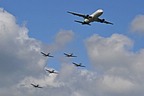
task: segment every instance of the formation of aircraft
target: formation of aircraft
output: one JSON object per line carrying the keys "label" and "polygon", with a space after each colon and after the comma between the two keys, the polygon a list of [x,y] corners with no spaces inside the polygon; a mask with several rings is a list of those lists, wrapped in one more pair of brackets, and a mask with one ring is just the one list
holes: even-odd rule
{"label": "formation of aircraft", "polygon": [[67,57],[76,57],[78,56],[74,56],[73,53],[67,54],[69,53],[65,53],[63,54]]}
{"label": "formation of aircraft", "polygon": [[[67,57],[78,57],[74,55],[73,54],[73,53],[65,53],[63,54]],[[77,63],[71,62],[77,67],[86,67],[84,66],[80,63],[79,64]],[[59,73],[55,72],[55,70],[50,70],[46,69],[47,72],[52,73],[58,74]],[[53,57],[55,56],[51,56],[50,53],[47,54],[43,52],[41,52],[44,56]]]}
{"label": "formation of aircraft", "polygon": [[50,74],[53,73],[57,74],[59,73],[54,70],[50,70],[46,69],[46,72],[47,70]]}
{"label": "formation of aircraft", "polygon": [[74,15],[84,18],[84,20],[82,21],[75,20],[75,22],[81,23],[82,25],[87,24],[88,25],[92,25],[89,23],[96,21],[94,22],[98,22],[108,24],[112,24],[112,25],[114,24],[110,22],[105,20],[105,19],[98,18],[103,14],[103,10],[102,9],[98,9],[98,10],[91,14],[92,15],[87,15],[73,12],[69,11],[67,12],[69,13],[73,15]]}
{"label": "formation of aircraft", "polygon": [[[51,74],[57,74],[59,73],[54,70],[44,69]],[[64,53],[65,56],[70,57],[76,57],[78,56],[74,56],[73,53],[67,54],[69,53]],[[44,88],[38,85],[40,84],[35,84],[31,83],[31,85],[35,88]],[[84,66],[80,63],[78,64],[79,63],[74,63],[73,61],[73,64],[77,67],[86,67]],[[47,56],[49,57],[53,57],[55,56],[51,56],[50,53],[47,54],[43,52],[40,53],[42,54],[47,57]]]}
{"label": "formation of aircraft", "polygon": [[[76,20],[74,21],[80,23],[84,25],[84,24],[91,25],[90,23],[96,21],[94,22],[98,22],[108,24],[112,24],[112,25],[114,24],[110,22],[105,20],[105,19],[98,18],[103,14],[103,10],[101,9],[99,9],[90,15],[86,15],[73,12],[68,11],[68,13],[72,14],[73,15],[80,16],[78,17],[83,17],[84,19],[85,20],[81,21]],[[83,63],[78,63],[72,62],[72,64],[73,64],[77,67],[87,67],[81,64]],[[73,54],[73,53],[65,53],[63,54],[67,57],[78,57],[74,55]],[[47,53],[41,52],[42,55],[46,57],[55,57],[49,54],[51,53]],[[45,70],[51,74],[54,73],[54,74],[58,74],[59,73],[54,70],[49,70],[47,69]],[[40,84],[32,84],[31,82],[31,85],[35,88],[44,88],[38,85]],[[25,85],[20,85],[23,86]]]}
{"label": "formation of aircraft", "polygon": [[83,63],[78,63],[80,64],[73,62],[73,64],[77,67],[86,67],[81,64]]}
{"label": "formation of aircraft", "polygon": [[38,85],[32,84],[31,84],[33,87],[38,88],[44,88],[42,87],[41,87],[37,84]]}
{"label": "formation of aircraft", "polygon": [[50,53],[47,53],[47,54],[43,52],[40,53],[44,55],[42,56],[49,57],[53,57],[55,56],[51,56]]}

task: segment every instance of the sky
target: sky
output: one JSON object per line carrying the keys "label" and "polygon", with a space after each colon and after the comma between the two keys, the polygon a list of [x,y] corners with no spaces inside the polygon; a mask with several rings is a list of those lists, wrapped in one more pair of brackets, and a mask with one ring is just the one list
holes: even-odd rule
{"label": "sky", "polygon": [[[144,1],[140,0],[123,1],[119,0],[110,0],[112,1],[103,0],[99,1],[93,0],[88,1],[76,0],[69,1],[65,0],[32,0],[28,1],[24,0],[0,0],[0,79],[0,96],[71,96],[143,96],[144,92],[144,85],[143,81],[144,77],[144,42],[144,9],[143,5]],[[73,20],[84,20],[82,18],[68,14],[67,11],[71,11],[86,14],[90,14],[96,11],[98,9],[103,9],[104,13],[100,18],[103,18],[115,24],[113,25],[102,24],[97,22],[92,22],[91,26],[78,24]],[[69,53],[73,53],[78,57],[74,58],[67,58],[64,56],[64,52]],[[50,52],[55,58],[50,58],[44,57],[40,52],[46,52],[46,53]],[[73,65],[72,62],[81,63],[87,67],[84,68],[78,68]],[[44,70],[47,69],[56,70],[59,74],[50,74]],[[31,84],[38,84],[44,88],[39,89],[32,86]]]}

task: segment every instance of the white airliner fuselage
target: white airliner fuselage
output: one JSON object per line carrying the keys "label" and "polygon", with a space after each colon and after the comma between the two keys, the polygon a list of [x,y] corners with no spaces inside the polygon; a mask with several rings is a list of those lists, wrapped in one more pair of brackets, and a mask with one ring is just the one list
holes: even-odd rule
{"label": "white airliner fuselage", "polygon": [[88,23],[96,21],[100,20],[99,19],[98,17],[102,15],[103,14],[103,10],[101,9],[98,10],[94,12],[94,13],[90,15],[92,18],[86,18],[85,17],[84,22]]}
{"label": "white airliner fuselage", "polygon": [[102,9],[98,9],[98,10],[93,13],[94,14],[89,15],[85,15],[73,12],[67,12],[74,15],[79,16],[84,18],[84,21],[78,21],[76,20],[74,21],[82,24],[86,24],[90,25],[90,23],[96,21],[97,22],[109,24],[113,24],[114,23],[109,22],[104,19],[100,19],[99,17],[103,14],[103,10]]}

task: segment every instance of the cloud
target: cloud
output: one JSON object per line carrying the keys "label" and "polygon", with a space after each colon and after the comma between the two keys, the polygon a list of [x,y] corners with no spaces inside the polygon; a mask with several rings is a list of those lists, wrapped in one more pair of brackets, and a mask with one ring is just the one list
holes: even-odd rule
{"label": "cloud", "polygon": [[57,44],[64,45],[68,43],[73,39],[74,35],[75,34],[71,31],[61,30],[56,36],[56,37],[55,41]]}
{"label": "cloud", "polygon": [[103,84],[100,86],[104,88],[101,88],[112,92],[122,92],[123,91],[124,92],[133,88],[134,86],[134,84],[128,80],[124,79],[120,77],[115,76],[111,76],[105,75],[101,83]]}
{"label": "cloud", "polygon": [[[105,69],[103,70],[106,70],[110,68],[115,66],[117,67],[117,66],[121,67],[122,65],[126,65],[127,63],[127,57],[128,57],[130,53],[129,54],[129,49],[133,46],[133,42],[126,37],[127,36],[117,34],[113,34],[110,38],[105,38],[98,35],[94,35],[89,38],[88,40],[87,38],[86,45],[88,52],[90,58],[93,63],[97,67],[101,69],[102,69],[104,65],[106,67],[104,67]],[[120,57],[121,59],[119,59]],[[122,61],[120,60],[122,59]]]}
{"label": "cloud", "polygon": [[[22,81],[29,80],[29,83],[27,82],[29,84],[34,81],[38,79],[42,82],[46,81],[51,82],[54,80],[52,79],[47,79],[45,75],[43,77],[44,71],[44,66],[47,62],[47,59],[43,57],[40,53],[41,51],[52,52],[50,51],[54,52],[60,49],[65,47],[73,38],[73,34],[74,35],[72,31],[69,31],[63,30],[59,32],[58,33],[55,39],[55,42],[52,43],[52,45],[49,45],[44,44],[40,41],[30,37],[28,35],[29,30],[23,25],[21,26],[16,23],[16,18],[11,14],[6,11],[3,11],[2,7],[0,10],[0,56],[0,78],[1,76],[0,83],[0,95],[5,96],[9,96],[10,93],[11,95],[12,96],[22,96],[22,94],[24,94],[22,90],[18,91],[17,91],[20,87],[17,88],[17,85],[21,84]],[[53,49],[51,49],[51,46],[52,46],[54,45]],[[45,79],[43,80],[39,79],[41,78]],[[51,84],[51,86],[53,85],[54,87],[54,84]],[[9,92],[5,91],[8,90],[9,90]]]}
{"label": "cloud", "polygon": [[[33,38],[30,38],[28,35],[28,29],[24,26],[20,26],[16,24],[16,20],[14,16],[9,13],[5,11],[0,10],[0,49],[0,76],[2,77],[0,81],[3,87],[9,86],[15,82],[19,81],[19,80],[25,76],[30,75],[36,75],[38,70],[38,72],[41,72],[44,64],[46,60],[45,60],[41,57],[39,53],[41,49],[43,46],[41,42]],[[17,79],[16,77],[17,75]]]}
{"label": "cloud", "polygon": [[144,26],[143,28],[144,22],[144,15],[137,15],[131,23],[131,28],[132,32],[139,32],[143,33],[144,31]]}
{"label": "cloud", "polygon": [[134,96],[135,93],[139,94],[137,93],[142,93],[138,95],[142,95],[144,93],[137,90],[142,89],[144,88],[142,81],[140,81],[144,79],[144,76],[141,74],[144,74],[144,71],[142,70],[144,67],[143,58],[144,54],[143,53],[143,49],[136,52],[131,51],[133,45],[133,41],[127,37],[123,35],[119,34],[114,34],[110,37],[105,38],[95,34],[86,40],[86,46],[88,53],[89,56],[92,63],[95,67],[98,72],[102,74],[102,76],[103,77],[99,78],[98,90],[99,89],[103,90],[104,96],[106,96],[104,94],[107,94],[107,96],[112,95],[121,95],[125,96],[129,95]]}
{"label": "cloud", "polygon": [[66,30],[62,30],[56,34],[53,44],[49,45],[49,49],[52,51],[58,51],[64,48],[65,48],[66,45],[72,41],[74,37],[74,33],[71,31]]}

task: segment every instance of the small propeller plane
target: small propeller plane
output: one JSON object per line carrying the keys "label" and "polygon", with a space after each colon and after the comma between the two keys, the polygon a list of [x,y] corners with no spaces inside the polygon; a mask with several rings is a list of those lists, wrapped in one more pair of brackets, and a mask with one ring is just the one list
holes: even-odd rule
{"label": "small propeller plane", "polygon": [[73,53],[69,53],[71,54],[64,53],[65,56],[68,57],[76,57],[78,56],[74,56]]}
{"label": "small propeller plane", "polygon": [[74,63],[73,61],[73,64],[77,67],[86,67],[82,65],[82,63],[77,64],[79,63]]}
{"label": "small propeller plane", "polygon": [[99,9],[90,15],[86,15],[73,12],[69,11],[67,12],[73,15],[80,16],[78,17],[83,17],[84,19],[84,21],[80,21],[76,20],[74,21],[82,24],[82,25],[87,24],[88,25],[92,25],[90,23],[95,21],[98,22],[102,23],[109,24],[113,25],[114,24],[110,22],[105,20],[106,19],[102,19],[98,17],[101,16],[103,14],[103,10],[101,9]]}
{"label": "small propeller plane", "polygon": [[43,52],[40,53],[44,55],[42,56],[49,57],[53,57],[55,56],[51,56],[50,53],[47,53],[47,54]]}
{"label": "small propeller plane", "polygon": [[59,73],[54,70],[50,70],[46,69],[46,71],[48,71],[51,75],[53,73],[57,74]]}
{"label": "small propeller plane", "polygon": [[32,84],[31,84],[33,87],[38,88],[44,88],[42,87],[41,87],[37,84],[38,85]]}

